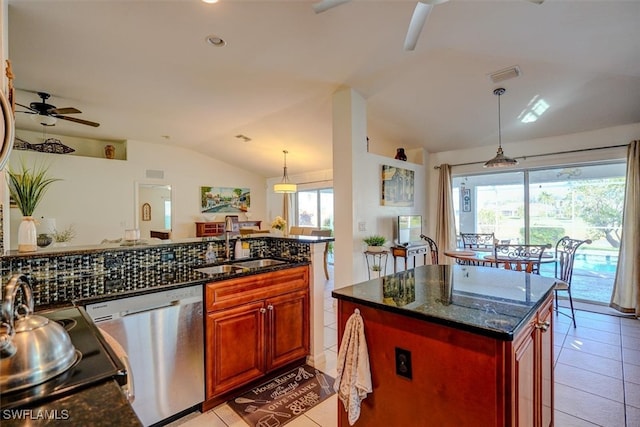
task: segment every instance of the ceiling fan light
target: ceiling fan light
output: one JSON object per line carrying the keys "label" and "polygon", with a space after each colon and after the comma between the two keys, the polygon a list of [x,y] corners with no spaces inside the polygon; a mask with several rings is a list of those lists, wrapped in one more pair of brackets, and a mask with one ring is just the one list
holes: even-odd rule
{"label": "ceiling fan light", "polygon": [[53,126],[56,124],[57,120],[55,117],[46,115],[38,114],[33,114],[30,119],[37,123],[44,126]]}

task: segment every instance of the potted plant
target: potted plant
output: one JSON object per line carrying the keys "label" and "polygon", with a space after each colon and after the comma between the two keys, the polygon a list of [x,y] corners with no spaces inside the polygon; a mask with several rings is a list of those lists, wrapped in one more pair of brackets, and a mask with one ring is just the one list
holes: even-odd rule
{"label": "potted plant", "polygon": [[363,239],[364,243],[368,246],[367,250],[370,252],[380,252],[384,250],[383,246],[386,242],[386,237],[379,235],[373,235],[367,237]]}
{"label": "potted plant", "polygon": [[23,216],[23,218],[18,230],[18,252],[34,252],[37,248],[37,233],[33,213],[51,184],[59,179],[51,178],[47,177],[48,168],[42,165],[36,165],[32,168],[28,168],[23,162],[19,170],[7,169],[8,180],[7,178],[10,194]]}

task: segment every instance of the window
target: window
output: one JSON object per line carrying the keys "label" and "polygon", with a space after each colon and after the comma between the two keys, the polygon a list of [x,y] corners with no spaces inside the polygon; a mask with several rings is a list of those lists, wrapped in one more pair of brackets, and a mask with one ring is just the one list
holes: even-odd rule
{"label": "window", "polygon": [[326,189],[303,190],[297,192],[297,225],[318,228],[326,228],[333,229],[333,188],[324,188]]}
{"label": "window", "polygon": [[[596,302],[609,303],[617,263],[624,198],[625,163],[609,163],[594,165],[584,165],[453,177],[456,224],[458,232],[495,233],[495,237],[502,242],[541,244],[550,243],[555,249],[555,243],[566,234],[575,239],[591,239],[593,244],[581,246],[576,256],[572,287],[573,298]],[[540,274],[554,276],[554,264],[546,264]]]}

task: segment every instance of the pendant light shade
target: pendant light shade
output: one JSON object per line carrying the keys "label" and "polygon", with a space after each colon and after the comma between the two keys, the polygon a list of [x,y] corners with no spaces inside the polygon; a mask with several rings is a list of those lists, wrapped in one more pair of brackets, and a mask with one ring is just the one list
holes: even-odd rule
{"label": "pendant light shade", "polygon": [[501,120],[500,97],[507,91],[503,88],[498,88],[493,91],[494,95],[498,95],[498,127],[499,145],[496,156],[485,163],[483,167],[490,168],[497,168],[512,167],[518,164],[518,162],[516,159],[510,158],[504,155],[503,150],[501,144]]}
{"label": "pendant light shade", "polygon": [[284,156],[284,168],[282,181],[279,183],[274,185],[274,192],[279,193],[296,193],[297,189],[297,185],[295,183],[291,183],[288,176],[287,169],[286,160],[286,156],[289,152],[287,150],[283,150]]}

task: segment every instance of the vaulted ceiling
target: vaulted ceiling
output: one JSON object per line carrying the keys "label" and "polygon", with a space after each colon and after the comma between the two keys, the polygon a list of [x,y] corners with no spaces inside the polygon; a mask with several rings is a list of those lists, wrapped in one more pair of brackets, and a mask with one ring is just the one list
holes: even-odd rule
{"label": "vaulted ceiling", "polygon": [[[216,5],[194,0],[159,1],[41,0],[9,0],[9,57],[12,61],[18,102],[25,105],[38,100],[35,90],[51,93],[48,103],[60,107],[75,107],[83,112],[72,116],[101,123],[97,128],[61,120],[47,132],[92,137],[135,140],[186,147],[271,178],[282,173],[282,149],[288,149],[289,174],[332,168],[331,94],[342,87],[352,87],[367,100],[368,134],[372,141],[409,148],[422,147],[429,152],[487,146],[487,158],[494,156],[497,143],[497,100],[492,91],[500,85],[508,90],[501,98],[503,143],[546,137],[640,122],[640,1],[547,0],[540,5],[524,0],[453,0],[434,6],[413,51],[404,51],[403,43],[416,0],[352,0],[316,15],[312,7],[315,0],[220,0]],[[550,107],[535,123],[522,123],[518,117],[539,98]],[[495,84],[487,75],[512,66],[520,67],[521,76]],[[18,128],[40,129],[26,114],[17,113]],[[211,34],[226,40],[225,47],[217,47],[204,40]]]}

